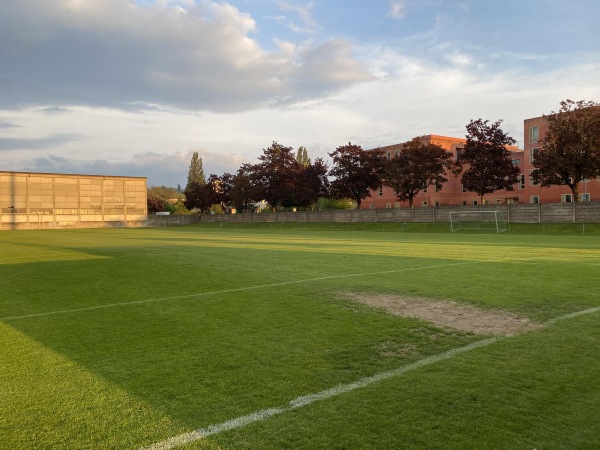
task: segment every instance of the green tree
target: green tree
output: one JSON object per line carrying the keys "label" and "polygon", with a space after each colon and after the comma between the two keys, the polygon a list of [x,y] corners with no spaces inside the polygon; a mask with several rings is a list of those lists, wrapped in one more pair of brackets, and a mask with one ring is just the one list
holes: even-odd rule
{"label": "green tree", "polygon": [[311,160],[308,156],[307,150],[304,146],[300,146],[302,147],[299,147],[296,155],[296,159],[299,164],[306,168],[307,167],[311,164]]}
{"label": "green tree", "polygon": [[409,142],[403,145],[398,155],[386,162],[383,177],[383,184],[393,189],[398,200],[402,201],[407,200],[412,208],[414,197],[424,188],[431,185],[435,186],[438,191],[448,179],[444,176],[454,168],[452,154],[445,150],[441,146],[431,143],[425,143],[423,138],[415,137]]}
{"label": "green tree", "polygon": [[354,201],[348,198],[344,199],[336,199],[321,197],[317,203],[317,209],[322,210],[344,210],[355,209],[356,205]]}
{"label": "green tree", "polygon": [[201,157],[199,157],[198,152],[193,152],[189,168],[188,177],[186,186],[186,190],[190,187],[193,182],[199,185],[202,185],[206,183]]}
{"label": "green tree", "polygon": [[181,192],[180,192],[175,188],[163,186],[152,186],[147,189],[148,208],[149,212],[171,212],[171,214],[185,214],[189,213],[184,205],[185,195]]}
{"label": "green tree", "polygon": [[355,201],[359,209],[362,199],[369,195],[369,189],[374,190],[380,187],[382,183],[383,168],[385,160],[381,152],[376,150],[365,151],[358,145],[354,145],[348,142],[348,145],[340,146],[333,152],[328,154],[333,158],[333,166],[329,173],[334,179],[331,183],[331,193],[333,197],[338,199],[349,198]]}
{"label": "green tree", "polygon": [[545,117],[548,123],[548,130],[541,142],[543,148],[536,156],[533,162],[535,169],[532,173],[533,179],[544,187],[555,185],[566,185],[571,189],[574,201],[579,201],[578,188],[580,182],[600,176],[600,104],[590,101],[577,101],[567,100],[561,102],[561,109]]}
{"label": "green tree", "polygon": [[178,190],[178,189],[161,185],[162,186],[153,186],[149,187],[147,191],[149,196],[152,195],[156,195],[164,199],[173,201],[178,200],[184,200],[185,197],[183,193]]}
{"label": "green tree", "polygon": [[477,193],[480,197],[481,203],[483,203],[485,195],[500,190],[514,191],[513,185],[518,182],[519,170],[512,162],[512,153],[505,147],[516,144],[516,140],[506,134],[500,127],[502,120],[490,124],[488,120],[478,119],[467,124],[467,141],[459,161],[460,165],[466,168],[462,176],[463,187],[468,191]]}

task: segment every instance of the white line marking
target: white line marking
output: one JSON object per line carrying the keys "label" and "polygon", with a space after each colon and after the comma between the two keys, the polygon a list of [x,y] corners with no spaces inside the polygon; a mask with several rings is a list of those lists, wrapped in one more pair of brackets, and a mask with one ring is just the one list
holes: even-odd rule
{"label": "white line marking", "polygon": [[199,297],[254,290],[296,284],[335,279],[339,279],[375,275],[380,275],[412,271],[423,269],[430,269],[470,264],[481,263],[481,261],[470,261],[466,262],[442,264],[438,265],[416,267],[375,272],[360,273],[329,276],[289,281],[260,285],[251,286],[192,294],[168,297],[156,298],[93,306],[73,309],[61,310],[5,317],[0,318],[1,321],[6,321],[40,317],[90,311],[101,309],[126,306],[142,304],[153,302],[184,299]]}
{"label": "white line marking", "polygon": [[495,337],[489,339],[478,341],[468,345],[425,358],[414,363],[395,369],[364,378],[350,384],[342,385],[310,395],[302,396],[290,401],[286,406],[262,410],[224,422],[186,433],[155,443],[141,450],[167,450],[183,445],[226,431],[242,427],[310,404],[364,387],[399,375],[436,362],[442,360],[451,358],[457,355],[498,341],[501,337]]}
{"label": "white line marking", "polygon": [[[309,405],[315,402],[333,397],[365,387],[375,383],[395,377],[416,369],[465,353],[478,348],[484,347],[510,337],[494,337],[474,342],[466,346],[449,350],[445,352],[422,359],[402,367],[363,378],[350,384],[340,385],[317,393],[299,397],[290,401],[285,406],[266,409],[220,423],[178,435],[142,448],[141,450],[168,450],[226,431],[243,427],[247,425]],[[600,307],[595,307],[557,317],[546,322],[546,326],[561,321],[600,311]]]}
{"label": "white line marking", "polygon": [[548,320],[545,325],[551,325],[556,323],[560,321],[569,319],[588,314],[600,311],[600,307],[593,307],[588,309],[571,313]]}

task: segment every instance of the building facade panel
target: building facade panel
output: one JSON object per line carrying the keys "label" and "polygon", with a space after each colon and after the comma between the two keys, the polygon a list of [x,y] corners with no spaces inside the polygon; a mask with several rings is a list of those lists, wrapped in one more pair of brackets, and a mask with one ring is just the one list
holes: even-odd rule
{"label": "building facade panel", "polygon": [[108,225],[112,222],[130,223],[144,221],[147,215],[147,182],[145,177],[126,177],[46,173],[0,172],[0,226],[15,225],[32,228],[47,228],[51,226],[65,226],[96,222],[96,226]]}

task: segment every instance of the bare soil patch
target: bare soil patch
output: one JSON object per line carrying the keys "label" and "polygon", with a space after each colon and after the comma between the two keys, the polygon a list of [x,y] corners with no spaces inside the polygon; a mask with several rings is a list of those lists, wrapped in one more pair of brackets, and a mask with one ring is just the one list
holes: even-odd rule
{"label": "bare soil patch", "polygon": [[484,335],[492,335],[509,336],[536,329],[541,328],[541,324],[533,322],[528,318],[506,311],[494,309],[484,309],[471,305],[467,305],[445,300],[437,300],[389,295],[375,295],[356,293],[346,293],[343,297],[374,307],[381,308],[392,314],[407,317],[412,317],[427,321],[437,326]]}

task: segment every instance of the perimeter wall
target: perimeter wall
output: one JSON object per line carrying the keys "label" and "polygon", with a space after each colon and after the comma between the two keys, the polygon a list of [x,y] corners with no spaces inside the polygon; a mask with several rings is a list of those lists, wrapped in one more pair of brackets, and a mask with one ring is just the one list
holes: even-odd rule
{"label": "perimeter wall", "polygon": [[286,223],[334,222],[349,223],[365,222],[369,223],[386,222],[398,222],[405,223],[414,222],[425,223],[450,222],[449,213],[455,211],[501,211],[507,223],[600,223],[600,201],[592,203],[531,204],[515,204],[480,206],[452,206],[400,208],[357,210],[311,211],[264,213],[248,213],[200,216],[200,222],[258,223],[263,222]]}
{"label": "perimeter wall", "polygon": [[146,216],[142,219],[129,221],[92,221],[12,223],[7,221],[0,223],[0,229],[45,229],[68,228],[108,228],[143,227],[160,227],[189,225],[201,222],[206,223],[222,222],[227,223],[413,223],[449,223],[449,212],[458,211],[501,211],[507,223],[543,224],[564,223],[600,223],[600,202],[593,203],[549,204],[519,204],[484,206],[469,206],[383,209],[335,211],[313,211],[262,213],[252,213],[205,215]]}

